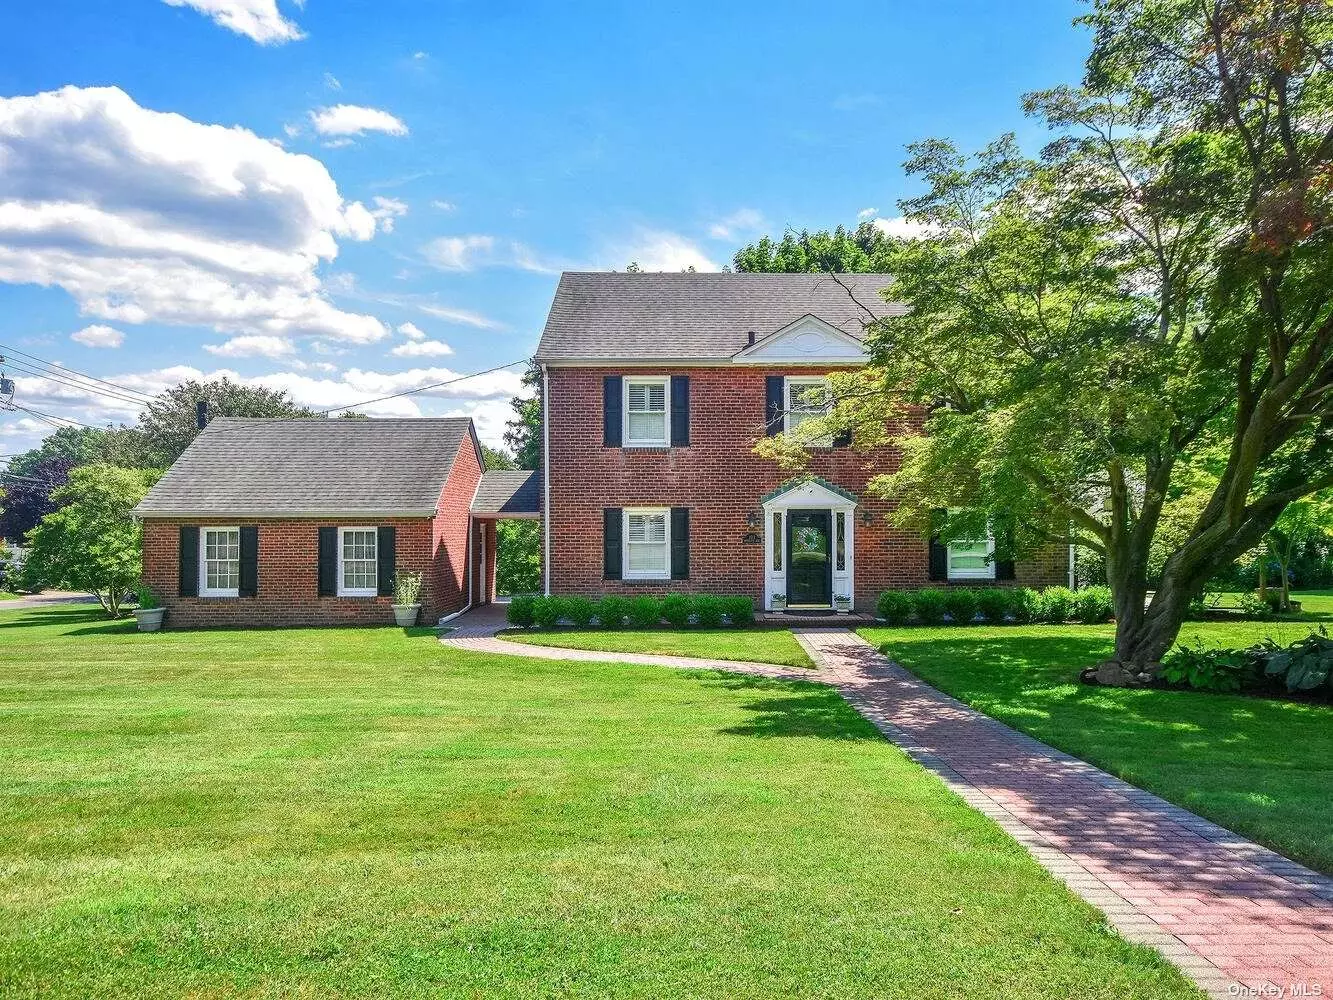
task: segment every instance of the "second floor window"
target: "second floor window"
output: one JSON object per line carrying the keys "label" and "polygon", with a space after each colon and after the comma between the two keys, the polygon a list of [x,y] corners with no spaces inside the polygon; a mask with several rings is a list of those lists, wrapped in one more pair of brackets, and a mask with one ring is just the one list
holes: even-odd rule
{"label": "second floor window", "polygon": [[665,377],[627,377],[624,382],[625,386],[624,412],[625,416],[624,441],[625,446],[665,447],[669,445],[669,428],[668,399],[669,379]]}
{"label": "second floor window", "polygon": [[[786,402],[787,406],[784,429],[789,434],[794,432],[805,422],[811,419],[825,416],[831,408],[832,402],[825,379],[821,377],[789,376],[786,380]],[[822,438],[809,442],[816,446],[828,446],[831,442],[831,438]]]}

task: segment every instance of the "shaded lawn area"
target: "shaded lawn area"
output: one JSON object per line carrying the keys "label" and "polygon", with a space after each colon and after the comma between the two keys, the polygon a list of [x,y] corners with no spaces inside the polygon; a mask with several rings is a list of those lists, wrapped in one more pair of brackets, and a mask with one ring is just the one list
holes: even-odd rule
{"label": "shaded lawn area", "polygon": [[[860,633],[922,679],[983,712],[1314,868],[1333,873],[1333,707],[1250,697],[1192,692],[1096,688],[1078,684],[1079,669],[1110,655],[1114,626],[867,628]],[[1187,623],[1181,641],[1199,639],[1209,646],[1247,646],[1267,636],[1286,643],[1310,633],[1311,623],[1284,622]],[[1333,597],[1321,600],[1333,609]]]}
{"label": "shaded lawn area", "polygon": [[0,615],[0,793],[0,994],[7,996],[272,996],[953,997],[961,995],[1172,998],[1199,995],[1156,954],[1122,941],[995,827],[884,741],[829,688],[703,672],[467,654],[441,647],[428,630],[381,629],[140,634],[71,607]]}
{"label": "shaded lawn area", "polygon": [[522,630],[505,631],[500,638],[539,645],[602,651],[685,656],[766,663],[798,667],[813,668],[813,662],[787,629],[693,629],[689,630],[600,630],[537,632]]}

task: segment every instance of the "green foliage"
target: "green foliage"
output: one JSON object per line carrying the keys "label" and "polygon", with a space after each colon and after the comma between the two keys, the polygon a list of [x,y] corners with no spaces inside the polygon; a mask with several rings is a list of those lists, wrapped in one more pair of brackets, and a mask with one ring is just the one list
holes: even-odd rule
{"label": "green foliage", "polygon": [[496,583],[497,593],[504,595],[538,592],[542,587],[541,570],[541,522],[534,520],[521,520],[503,519],[497,522]]}
{"label": "green foliage", "polygon": [[766,236],[736,252],[733,258],[733,266],[737,272],[863,272],[882,272],[887,270],[888,260],[887,250],[892,240],[871,221],[863,221],[852,232],[839,225],[832,233],[827,230],[788,232],[777,242]]}
{"label": "green foliage", "polygon": [[566,597],[565,615],[575,626],[588,628],[597,611],[597,603],[590,599],[580,596]]}
{"label": "green foliage", "polygon": [[995,624],[1004,624],[1014,604],[1014,588],[994,587],[980,589],[977,593],[977,603],[979,612],[988,623]]}
{"label": "green foliage", "polygon": [[974,589],[965,587],[953,587],[945,591],[945,610],[954,624],[965,625],[972,624],[977,616],[978,604],[978,595]]}
{"label": "green foliage", "polygon": [[1072,616],[1082,624],[1099,624],[1109,621],[1113,615],[1113,604],[1110,588],[1105,586],[1090,586],[1074,591],[1071,610]]}
{"label": "green foliage", "polygon": [[721,597],[722,610],[731,625],[738,627],[752,625],[755,615],[755,605],[753,599],[747,596],[736,595]]}
{"label": "green foliage", "polygon": [[541,369],[533,362],[529,362],[522,378],[522,386],[528,393],[512,398],[510,405],[514,415],[507,422],[504,437],[505,444],[512,454],[516,468],[534,470],[540,467],[542,435]]}
{"label": "green foliage", "polygon": [[696,595],[693,600],[693,608],[695,617],[699,626],[705,628],[718,628],[722,623],[724,611],[721,601],[718,597],[710,595]]}
{"label": "green foliage", "polygon": [[929,625],[939,624],[943,620],[946,609],[947,592],[938,588],[923,588],[913,593],[914,609],[917,617],[922,624]]}
{"label": "green foliage", "polygon": [[73,470],[68,483],[52,495],[63,506],[45,517],[29,534],[30,550],[24,569],[45,586],[91,591],[111,618],[118,617],[125,594],[141,574],[141,528],[130,513],[160,475],[152,471],[123,469],[105,465],[91,465]]}
{"label": "green foliage", "polygon": [[1204,591],[1190,601],[1189,617],[1194,620],[1202,620],[1207,618],[1210,612],[1220,608],[1222,596],[1220,592],[1212,591]]}
{"label": "green foliage", "polygon": [[1038,615],[1039,620],[1053,624],[1060,624],[1066,622],[1072,617],[1074,604],[1074,592],[1065,587],[1049,587],[1040,593],[1040,603]]}
{"label": "green foliage", "polygon": [[1241,612],[1244,617],[1260,620],[1264,620],[1272,616],[1273,610],[1271,603],[1253,592],[1245,592],[1238,597],[1238,605]]}
{"label": "green foliage", "polygon": [[1250,658],[1242,651],[1208,648],[1197,640],[1193,646],[1179,645],[1164,657],[1161,678],[1170,684],[1183,685],[1200,690],[1231,692],[1240,691],[1251,668]]}
{"label": "green foliage", "polygon": [[552,596],[540,596],[533,599],[533,617],[535,624],[539,627],[547,629],[554,628],[565,615],[565,602],[563,598]]}
{"label": "green foliage", "polygon": [[400,605],[413,605],[419,602],[423,582],[421,573],[399,569],[395,574],[394,603]]}
{"label": "green foliage", "polygon": [[1284,649],[1269,641],[1248,651],[1252,660],[1266,678],[1283,681],[1288,692],[1292,693],[1324,689],[1333,692],[1333,640],[1329,639],[1326,629],[1321,625],[1318,631]]}
{"label": "green foliage", "polygon": [[662,602],[653,596],[643,595],[630,599],[628,606],[628,616],[632,625],[637,628],[654,628],[660,624],[662,617]]}
{"label": "green foliage", "polygon": [[1011,588],[1010,607],[1010,612],[1016,623],[1025,624],[1040,620],[1042,605],[1041,594],[1032,588],[1022,587]]}
{"label": "green foliage", "polygon": [[165,465],[174,462],[199,433],[197,426],[196,405],[201,400],[208,400],[210,420],[219,417],[276,418],[321,416],[309,408],[295,404],[286,390],[275,390],[260,386],[244,385],[225,378],[204,382],[186,381],[157,396],[140,415],[139,426],[151,446],[161,457]]}
{"label": "green foliage", "polygon": [[599,625],[604,629],[614,630],[622,628],[628,610],[627,603],[625,599],[616,595],[605,595],[597,603],[597,610],[596,614]]}
{"label": "green foliage", "polygon": [[689,596],[673,594],[665,597],[662,603],[662,617],[671,625],[678,628],[683,628],[689,625],[693,610],[693,601]]}
{"label": "green foliage", "polygon": [[135,595],[136,603],[139,609],[144,610],[149,610],[161,607],[159,600],[151,589],[141,581],[134,585],[132,589]]}
{"label": "green foliage", "polygon": [[902,590],[886,590],[880,594],[877,604],[878,613],[887,622],[892,625],[900,625],[906,622],[914,612],[915,607],[912,592]]}
{"label": "green foliage", "polygon": [[536,597],[529,595],[520,595],[514,597],[509,601],[506,612],[506,618],[509,623],[519,627],[531,627],[534,623],[534,604]]}
{"label": "green foliage", "polygon": [[482,442],[481,447],[485,470],[489,471],[502,470],[513,470],[517,468],[513,458],[508,452],[502,449],[496,449]]}

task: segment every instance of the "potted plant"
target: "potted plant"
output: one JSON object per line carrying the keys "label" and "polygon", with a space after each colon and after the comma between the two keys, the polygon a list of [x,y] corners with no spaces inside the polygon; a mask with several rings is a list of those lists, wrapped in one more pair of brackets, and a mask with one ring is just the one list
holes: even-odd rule
{"label": "potted plant", "polygon": [[787,599],[785,594],[772,594],[770,601],[771,607],[774,612],[784,612],[786,608]]}
{"label": "potted plant", "polygon": [[833,600],[835,609],[838,614],[847,614],[851,612],[853,601],[851,595],[845,594],[839,594],[834,596]]}
{"label": "potted plant", "polygon": [[422,583],[422,575],[416,572],[399,572],[396,576],[393,608],[396,624],[401,627],[409,627],[415,625],[421,606],[419,600]]}
{"label": "potted plant", "polygon": [[134,588],[138,604],[137,608],[133,612],[136,618],[138,630],[142,632],[156,632],[161,630],[166,608],[161,607],[159,602],[151,590],[142,583],[137,583]]}

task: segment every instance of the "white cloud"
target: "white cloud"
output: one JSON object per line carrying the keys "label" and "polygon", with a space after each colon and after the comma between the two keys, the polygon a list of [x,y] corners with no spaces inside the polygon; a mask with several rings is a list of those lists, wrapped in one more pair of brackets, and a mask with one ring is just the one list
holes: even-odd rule
{"label": "white cloud", "polygon": [[911,240],[924,238],[931,234],[932,229],[929,225],[908,220],[902,217],[896,217],[891,219],[877,218],[873,221],[873,225],[886,235],[894,238]]}
{"label": "white cloud", "polygon": [[450,345],[444,342],[436,340],[408,341],[395,347],[390,352],[393,356],[408,357],[451,356],[454,352]]}
{"label": "white cloud", "polygon": [[451,212],[457,209],[455,203],[449,201],[436,199],[431,202],[431,206],[436,209],[443,212]]}
{"label": "white cloud", "polygon": [[421,329],[411,322],[404,322],[397,327],[397,331],[409,340],[414,341],[422,341],[426,340],[427,336]]}
{"label": "white cloud", "polygon": [[367,240],[374,235],[377,220],[362,203],[344,201],[324,165],[312,157],[291,153],[245,129],[197,123],[183,116],[144,109],[118,88],[69,88],[0,102],[0,281],[63,288],[86,315],[117,322],[207,326],[221,333],[281,336],[317,335],[337,341],[371,342],[386,336],[389,330],[373,316],[346,312],[332,305],[316,269],[337,255],[339,239]]}
{"label": "white cloud", "polygon": [[89,347],[102,348],[118,348],[124,343],[124,333],[110,326],[95,324],[86,327],[70,335],[71,340]]}
{"label": "white cloud", "polygon": [[388,234],[393,231],[396,219],[408,214],[408,204],[402,200],[380,196],[375,196],[372,200],[375,207],[371,211],[371,215],[378,221],[380,230]]}
{"label": "white cloud", "polygon": [[163,0],[169,5],[176,7],[189,7],[211,18],[215,23],[232,31],[250,38],[260,44],[281,44],[288,41],[303,39],[305,35],[296,24],[284,18],[277,8],[277,0]]}
{"label": "white cloud", "polygon": [[435,318],[450,322],[474,327],[480,329],[503,329],[503,324],[499,322],[474,311],[428,304],[419,304],[418,308],[423,312]]}
{"label": "white cloud", "polygon": [[677,272],[693,268],[698,271],[719,271],[719,265],[713,261],[691,240],[674,232],[648,229],[639,229],[631,239],[610,248],[605,256],[611,257],[611,266],[622,269],[633,261],[646,271]]}
{"label": "white cloud", "polygon": [[291,357],[296,351],[291,340],[285,338],[267,335],[244,335],[232,338],[220,345],[209,344],[203,345],[205,351],[217,356],[236,358],[261,356],[276,359]]}
{"label": "white cloud", "polygon": [[441,270],[463,271],[471,270],[480,264],[487,264],[496,244],[495,238],[489,235],[471,234],[462,236],[440,237],[432,240],[422,248],[427,261]]}
{"label": "white cloud", "polygon": [[329,72],[325,72],[323,78],[324,84],[329,90],[340,91],[342,87],[341,83],[336,76]]}
{"label": "white cloud", "polygon": [[764,216],[758,210],[750,208],[742,208],[713,223],[709,228],[709,236],[716,239],[731,239],[739,234],[755,232],[765,225]]}
{"label": "white cloud", "polygon": [[343,137],[361,136],[367,132],[380,132],[395,136],[408,135],[408,128],[400,119],[383,110],[354,105],[341,104],[312,111],[310,115],[315,131],[321,135]]}
{"label": "white cloud", "polygon": [[878,209],[874,207],[868,207],[861,210],[857,213],[857,219],[862,221],[873,218],[877,215]]}

